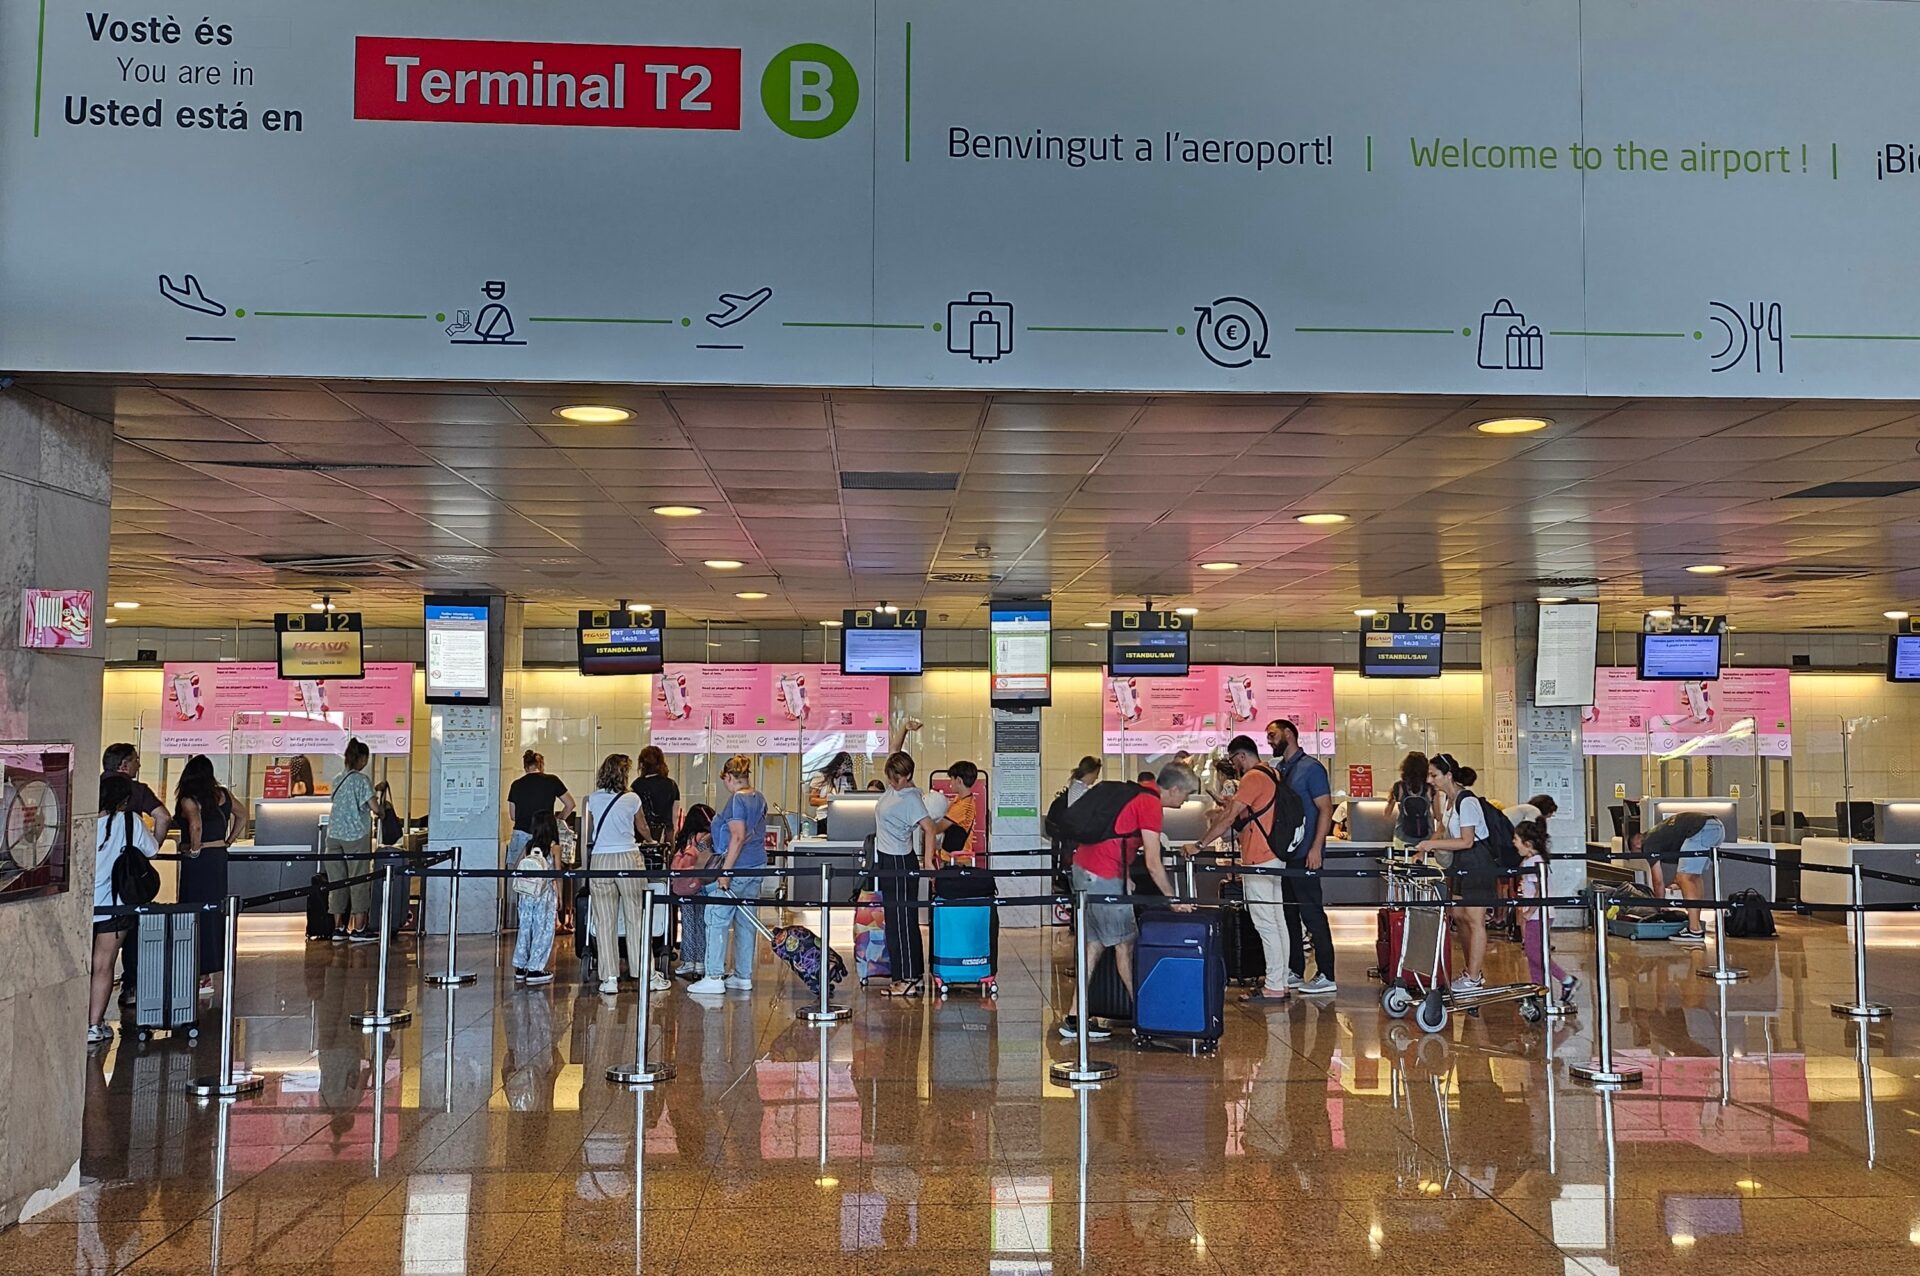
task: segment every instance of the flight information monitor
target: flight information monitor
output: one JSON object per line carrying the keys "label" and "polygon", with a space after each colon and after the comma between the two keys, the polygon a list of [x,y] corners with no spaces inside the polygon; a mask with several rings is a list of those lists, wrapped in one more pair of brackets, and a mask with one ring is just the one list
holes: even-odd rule
{"label": "flight information monitor", "polygon": [[1891,682],[1920,682],[1920,634],[1897,634],[1889,637],[1887,669],[1887,680]]}
{"label": "flight information monitor", "polygon": [[489,636],[490,612],[486,598],[428,597],[425,601],[426,673],[425,702],[429,704],[491,704]]}
{"label": "flight information monitor", "polygon": [[1424,678],[1442,676],[1445,618],[1443,613],[1394,612],[1365,618],[1360,632],[1359,671],[1363,677]]}
{"label": "flight information monitor", "polygon": [[1190,672],[1190,632],[1185,630],[1110,630],[1108,637],[1108,668],[1112,676],[1149,677],[1153,676],[1184,677]]}
{"label": "flight information monitor", "polygon": [[577,652],[579,672],[583,675],[623,675],[660,673],[663,669],[663,636],[665,614],[653,609],[631,610],[617,609],[612,611],[583,610],[578,613]]}
{"label": "flight information monitor", "polygon": [[1718,633],[1641,633],[1638,642],[1637,677],[1644,681],[1713,681],[1720,677],[1723,636]]}
{"label": "flight information monitor", "polygon": [[998,708],[1045,707],[1051,704],[1051,609],[1048,601],[998,600],[990,602],[990,702]]}
{"label": "flight information monitor", "polygon": [[868,629],[846,628],[842,630],[841,673],[849,675],[919,676],[923,671],[923,632],[918,629]]}

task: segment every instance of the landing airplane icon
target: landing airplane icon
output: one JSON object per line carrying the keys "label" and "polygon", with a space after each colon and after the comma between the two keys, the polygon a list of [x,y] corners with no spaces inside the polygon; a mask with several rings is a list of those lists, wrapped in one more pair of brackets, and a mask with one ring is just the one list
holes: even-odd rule
{"label": "landing airplane icon", "polygon": [[726,309],[705,316],[708,323],[719,328],[726,328],[749,317],[773,297],[773,290],[769,287],[762,287],[752,293],[744,295],[728,293],[720,294],[719,301]]}

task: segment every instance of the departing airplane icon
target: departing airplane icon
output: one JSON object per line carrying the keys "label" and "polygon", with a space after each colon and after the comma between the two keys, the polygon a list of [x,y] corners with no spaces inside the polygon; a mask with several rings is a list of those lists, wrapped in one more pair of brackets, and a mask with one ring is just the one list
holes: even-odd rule
{"label": "departing airplane icon", "polygon": [[773,297],[773,290],[769,287],[762,287],[752,293],[744,295],[723,292],[718,299],[725,309],[705,316],[708,323],[719,328],[726,328],[749,317]]}

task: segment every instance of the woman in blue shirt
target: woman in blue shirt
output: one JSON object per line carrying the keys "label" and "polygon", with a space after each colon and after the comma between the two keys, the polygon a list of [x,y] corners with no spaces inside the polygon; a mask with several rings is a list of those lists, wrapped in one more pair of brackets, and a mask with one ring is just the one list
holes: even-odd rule
{"label": "woman in blue shirt", "polygon": [[[700,892],[711,899],[758,900],[766,878],[758,876],[734,876],[736,871],[766,868],[765,833],[767,802],[753,786],[752,758],[736,754],[725,763],[721,777],[729,796],[713,820],[712,841],[714,852],[722,857],[719,877]],[[704,977],[689,986],[693,994],[751,990],[756,931],[741,907],[709,903],[704,909],[707,927]],[[728,975],[729,937],[732,941],[732,973]]]}

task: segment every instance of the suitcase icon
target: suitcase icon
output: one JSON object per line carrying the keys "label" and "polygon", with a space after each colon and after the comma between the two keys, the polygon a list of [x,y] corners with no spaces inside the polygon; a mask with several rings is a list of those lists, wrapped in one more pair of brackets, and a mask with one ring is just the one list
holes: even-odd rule
{"label": "suitcase icon", "polygon": [[1012,304],[995,301],[990,291],[973,291],[962,301],[950,302],[947,311],[946,335],[948,352],[967,356],[977,362],[988,363],[1011,353],[1014,345]]}

